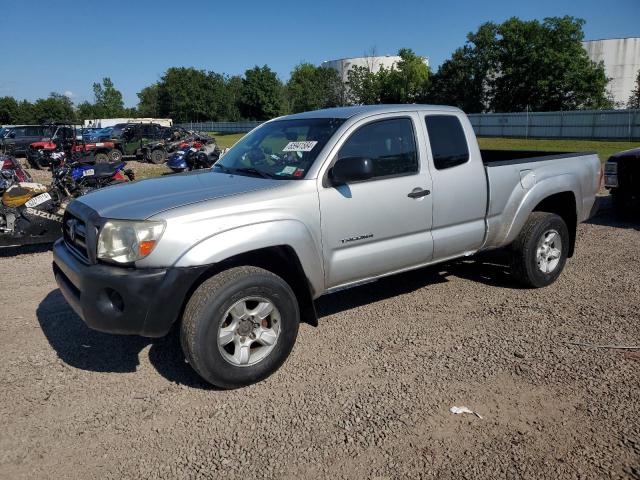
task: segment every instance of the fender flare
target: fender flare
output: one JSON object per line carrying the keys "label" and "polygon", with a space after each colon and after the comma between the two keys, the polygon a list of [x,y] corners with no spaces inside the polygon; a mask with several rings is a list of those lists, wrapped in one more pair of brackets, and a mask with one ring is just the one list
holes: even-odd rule
{"label": "fender flare", "polygon": [[[525,193],[521,200],[517,204],[517,208],[510,224],[502,228],[497,238],[492,239],[492,243],[503,244],[505,245],[513,242],[520,232],[529,216],[539,204],[547,198],[553,195],[566,192],[571,192],[576,200],[575,208],[577,217],[579,218],[577,199],[582,198],[581,188],[579,179],[575,175],[569,174],[564,174],[543,179],[539,181]],[[518,194],[514,191],[511,198],[508,203],[515,202],[514,196]]]}
{"label": "fender flare", "polygon": [[215,264],[244,253],[272,247],[285,246],[290,247],[295,253],[312,290],[313,297],[324,290],[324,267],[321,250],[308,229],[301,221],[290,219],[282,219],[236,227],[209,236],[203,239],[183,253],[175,263],[175,267],[188,267]]}

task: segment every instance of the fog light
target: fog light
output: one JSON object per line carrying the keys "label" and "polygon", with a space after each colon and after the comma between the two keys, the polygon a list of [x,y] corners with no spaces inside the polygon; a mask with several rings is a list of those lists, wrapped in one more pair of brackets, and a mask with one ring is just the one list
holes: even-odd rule
{"label": "fog light", "polygon": [[106,291],[107,296],[111,304],[114,309],[121,313],[124,309],[124,301],[121,295],[116,291],[110,288],[107,288]]}

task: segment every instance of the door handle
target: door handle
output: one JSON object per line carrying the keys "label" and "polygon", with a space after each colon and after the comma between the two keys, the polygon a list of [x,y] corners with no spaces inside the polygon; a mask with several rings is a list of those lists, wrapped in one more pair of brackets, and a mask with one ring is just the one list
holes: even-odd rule
{"label": "door handle", "polygon": [[424,189],[419,188],[421,187],[416,187],[409,193],[406,195],[410,198],[416,199],[419,198],[429,195],[431,193],[430,190]]}

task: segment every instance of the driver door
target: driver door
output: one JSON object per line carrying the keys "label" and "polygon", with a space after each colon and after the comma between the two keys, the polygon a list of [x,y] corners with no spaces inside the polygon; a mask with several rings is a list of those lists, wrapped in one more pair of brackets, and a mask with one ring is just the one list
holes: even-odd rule
{"label": "driver door", "polygon": [[326,286],[329,290],[428,262],[433,256],[433,243],[431,235],[432,203],[430,194],[413,197],[408,196],[411,192],[431,190],[431,178],[427,168],[425,144],[416,114],[403,113],[377,120],[364,120],[351,129],[342,143],[332,163],[341,158],[365,157],[373,161],[374,176],[370,179],[343,185],[331,185],[329,180],[330,168],[325,171],[320,181],[319,190]]}

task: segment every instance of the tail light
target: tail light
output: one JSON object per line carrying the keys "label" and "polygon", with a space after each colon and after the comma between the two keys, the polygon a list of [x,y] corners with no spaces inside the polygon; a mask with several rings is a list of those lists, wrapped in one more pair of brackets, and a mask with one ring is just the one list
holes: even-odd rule
{"label": "tail light", "polygon": [[124,181],[126,180],[124,176],[122,174],[120,170],[113,175],[112,179]]}
{"label": "tail light", "polygon": [[601,190],[604,186],[604,164],[601,164],[600,169],[599,175],[598,190]]}

